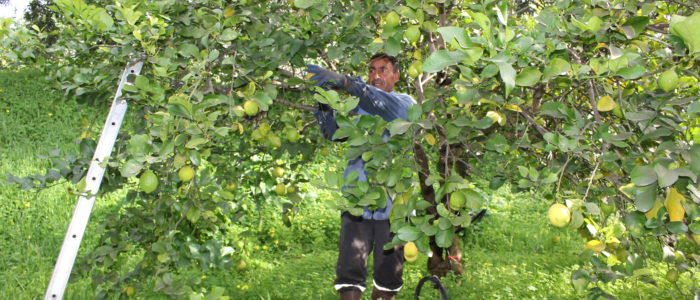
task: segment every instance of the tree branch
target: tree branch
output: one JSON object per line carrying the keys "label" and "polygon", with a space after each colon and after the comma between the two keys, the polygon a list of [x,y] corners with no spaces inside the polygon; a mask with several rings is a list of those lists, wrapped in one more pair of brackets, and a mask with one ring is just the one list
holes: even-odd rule
{"label": "tree branch", "polygon": [[332,62],[324,51],[320,49],[317,49],[317,52],[321,57],[331,68],[331,70],[336,71],[337,71],[337,68],[333,62]]}
{"label": "tree branch", "polygon": [[273,80],[271,81],[272,85],[273,85],[287,89],[301,91],[306,89],[304,86],[300,85],[291,86],[291,85],[279,81]]}
{"label": "tree branch", "polygon": [[316,110],[316,108],[315,107],[299,104],[293,103],[283,99],[279,98],[275,98],[274,101],[280,103],[284,104],[291,107],[303,110],[312,111],[312,112]]}

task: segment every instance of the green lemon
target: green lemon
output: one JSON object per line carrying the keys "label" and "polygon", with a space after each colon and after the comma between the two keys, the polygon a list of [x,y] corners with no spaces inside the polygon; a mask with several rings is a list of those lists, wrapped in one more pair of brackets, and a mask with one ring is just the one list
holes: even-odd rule
{"label": "green lemon", "polygon": [[678,75],[677,74],[674,69],[674,68],[669,69],[669,70],[662,72],[660,76],[659,75],[658,83],[659,85],[664,91],[669,92],[675,89],[678,83],[679,79]]}
{"label": "green lemon", "polygon": [[416,25],[413,25],[408,27],[404,33],[404,37],[411,43],[414,43],[418,41],[420,37],[421,33],[420,32],[420,26]]}
{"label": "green lemon", "polygon": [[142,174],[139,180],[139,185],[141,189],[142,190],[147,193],[151,193],[152,192],[158,187],[158,183],[159,183],[158,179],[154,172],[150,170],[148,170]]}
{"label": "green lemon", "polygon": [[245,114],[249,116],[252,116],[257,114],[259,110],[258,104],[254,101],[250,100],[248,100],[244,103],[243,107]]}
{"label": "green lemon", "polygon": [[450,199],[450,207],[454,210],[459,210],[465,205],[466,201],[466,199],[464,195],[465,194],[460,191],[456,191],[451,194]]}
{"label": "green lemon", "polygon": [[399,25],[400,21],[400,17],[396,12],[392,11],[386,16],[385,20],[387,25],[391,27],[395,27]]}
{"label": "green lemon", "polygon": [[186,182],[192,180],[195,174],[195,173],[194,169],[190,166],[183,166],[178,172],[178,176],[181,181]]}
{"label": "green lemon", "polygon": [[286,186],[284,184],[280,183],[275,186],[275,192],[279,195],[281,196],[286,194]]}

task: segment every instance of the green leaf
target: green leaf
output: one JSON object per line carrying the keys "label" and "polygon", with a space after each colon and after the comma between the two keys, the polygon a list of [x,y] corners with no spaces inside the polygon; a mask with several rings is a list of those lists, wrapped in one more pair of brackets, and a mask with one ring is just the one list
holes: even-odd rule
{"label": "green leaf", "polygon": [[658,186],[655,184],[651,184],[646,186],[637,187],[634,191],[635,206],[637,210],[643,212],[647,212],[652,209],[657,197],[657,190]]}
{"label": "green leaf", "polygon": [[294,0],[294,6],[298,8],[305,9],[306,9],[312,6],[313,5],[317,4],[317,1],[315,0]]}
{"label": "green leaf", "polygon": [[405,226],[398,229],[397,234],[400,239],[404,241],[414,241],[419,238],[422,234],[422,232],[417,228],[413,226],[409,225],[405,225]]}
{"label": "green leaf", "polygon": [[114,22],[111,16],[107,13],[105,9],[101,8],[98,8],[96,12],[92,17],[92,22],[91,22],[94,27],[101,31],[106,31],[112,28]]}
{"label": "green leaf", "polygon": [[700,36],[697,31],[700,26],[700,12],[696,12],[692,15],[687,17],[675,15],[671,17],[670,28],[670,33],[681,38],[686,46],[689,50],[690,54],[694,54],[700,52]]}
{"label": "green leaf", "polygon": [[189,140],[185,146],[185,147],[189,149],[195,149],[199,146],[208,142],[208,140],[204,138],[200,137],[193,137],[190,141]]}
{"label": "green leaf", "polygon": [[430,73],[437,72],[449,66],[454,65],[468,56],[464,52],[458,51],[437,50],[430,55],[423,63],[423,72]]}
{"label": "green leaf", "polygon": [[199,51],[198,47],[193,44],[187,43],[188,44],[183,44],[178,47],[179,53],[184,57],[199,57]]}
{"label": "green leaf", "polygon": [[400,53],[402,49],[400,41],[397,39],[392,37],[388,39],[387,39],[385,43],[384,44],[384,49],[386,53],[390,55],[395,56]]}
{"label": "green leaf", "polygon": [[534,67],[529,67],[521,70],[519,74],[517,75],[515,80],[515,84],[519,86],[532,86],[536,84],[540,79],[542,75],[538,68]]}
{"label": "green leaf", "polygon": [[413,123],[414,122],[410,122],[403,119],[397,119],[390,123],[389,125],[389,132],[392,136],[405,133],[408,129]]}
{"label": "green leaf", "polygon": [[659,187],[663,188],[667,187],[671,185],[677,181],[679,176],[678,172],[674,169],[670,170],[660,164],[656,164],[654,167],[654,171],[655,171],[658,178],[658,183]]}
{"label": "green leaf", "polygon": [[485,15],[479,12],[475,12],[471,11],[469,13],[476,23],[481,27],[483,32],[482,36],[485,38],[489,39],[491,35],[491,26],[490,19]]}
{"label": "green leaf", "polygon": [[643,16],[634,16],[625,22],[621,27],[624,33],[628,39],[632,39],[636,37],[640,34],[645,30],[646,26],[649,22],[649,17]]}
{"label": "green leaf", "polygon": [[638,64],[633,66],[620,68],[616,73],[616,75],[618,75],[624,78],[629,80],[636,79],[642,76],[646,71],[646,69],[641,65]]}
{"label": "green leaf", "polygon": [[505,94],[507,98],[510,92],[511,92],[515,85],[515,78],[516,74],[511,64],[503,62],[496,62],[497,66],[498,65],[501,77],[506,87],[506,92]]}
{"label": "green leaf", "polygon": [[472,45],[471,41],[470,41],[466,31],[464,28],[457,27],[448,27],[441,27],[436,30],[442,35],[444,42],[450,43],[455,38],[459,44],[463,48],[465,48]]}
{"label": "green leaf", "polygon": [[450,247],[453,243],[454,235],[454,229],[451,227],[446,230],[442,230],[437,233],[435,237],[435,241],[437,245],[438,246],[442,248],[446,248]]}
{"label": "green leaf", "polygon": [[139,158],[143,157],[150,152],[149,137],[145,134],[139,134],[137,135],[133,135],[129,141],[127,148],[127,152],[130,156]]}
{"label": "green leaf", "polygon": [[657,175],[653,168],[649,166],[636,166],[633,170],[631,174],[631,179],[634,184],[639,187],[648,185],[652,183],[657,181]]}
{"label": "green leaf", "polygon": [[544,80],[548,80],[555,77],[567,72],[571,71],[571,66],[569,62],[561,58],[553,58],[544,70]]}
{"label": "green leaf", "polygon": [[139,160],[135,159],[132,159],[128,160],[121,166],[120,171],[122,177],[130,177],[138,175],[141,171],[143,167],[143,162]]}
{"label": "green leaf", "polygon": [[235,39],[241,34],[234,29],[230,28],[226,28],[221,34],[220,37],[221,40],[226,41],[230,41]]}
{"label": "green leaf", "polygon": [[484,201],[484,199],[481,194],[473,190],[464,190],[462,191],[466,199],[466,206],[471,209],[474,210],[480,209]]}
{"label": "green leaf", "polygon": [[669,231],[672,233],[677,234],[685,234],[688,230],[688,226],[683,222],[678,221],[676,222],[669,222],[667,226]]}

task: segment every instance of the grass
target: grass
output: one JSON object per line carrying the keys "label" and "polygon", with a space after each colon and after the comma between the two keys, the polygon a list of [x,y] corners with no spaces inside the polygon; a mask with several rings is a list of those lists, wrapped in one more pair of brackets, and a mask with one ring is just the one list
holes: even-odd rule
{"label": "grass", "polygon": [[[464,232],[462,239],[465,272],[460,276],[448,276],[442,280],[453,299],[583,299],[586,295],[577,295],[569,283],[571,272],[588,263],[579,258],[585,240],[572,230],[555,228],[548,224],[545,216],[548,203],[536,194],[512,193],[506,186],[492,193],[488,206],[489,213],[482,221]],[[248,240],[242,257],[248,264],[243,270],[182,270],[176,275],[185,278],[195,278],[197,291],[206,294],[216,287],[222,287],[231,299],[333,299],[338,297],[332,287],[337,256],[337,236],[339,229],[339,212],[334,209],[332,203],[337,194],[317,184],[329,166],[342,169],[342,160],[320,161],[305,170],[313,180],[302,188],[306,196],[289,228],[276,218],[265,219],[254,228],[232,228],[238,231],[252,231],[253,240]],[[0,161],[0,174],[25,175],[42,172],[50,165],[36,156],[58,148],[65,152],[76,152],[76,141],[88,120],[96,120],[99,125],[108,107],[96,108],[84,107],[48,88],[36,71],[0,72]],[[63,182],[43,191],[22,191],[10,186],[0,184],[0,299],[35,299],[42,298],[77,198],[66,191],[69,183]],[[632,280],[599,285],[603,290],[621,299],[684,299],[686,293],[697,287],[698,275],[684,272],[676,287],[664,280],[665,264],[648,265],[658,285],[651,285]],[[117,192],[98,198],[78,258],[93,248],[97,239],[96,226],[104,215],[114,210],[123,193]],[[413,299],[413,292],[419,280],[427,275],[426,257],[422,256],[417,262],[406,264],[404,275],[405,285],[397,299]],[[88,277],[73,276],[65,295],[65,299],[92,299],[95,295]],[[166,299],[162,294],[153,291],[156,279],[137,283],[136,299]],[[262,216],[275,215],[270,211],[261,211]],[[556,236],[561,237],[558,243],[552,239]],[[477,186],[488,186],[485,180]],[[426,287],[422,296],[431,291]],[[364,293],[364,299],[369,299],[369,293]]]}

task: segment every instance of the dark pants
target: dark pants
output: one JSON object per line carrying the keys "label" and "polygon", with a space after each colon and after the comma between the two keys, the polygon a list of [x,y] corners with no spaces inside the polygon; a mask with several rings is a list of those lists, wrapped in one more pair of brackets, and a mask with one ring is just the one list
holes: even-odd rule
{"label": "dark pants", "polygon": [[366,287],[365,281],[367,276],[367,260],[370,253],[374,251],[374,288],[394,294],[400,290],[403,284],[402,276],[403,266],[403,248],[398,246],[388,250],[383,250],[383,246],[391,241],[392,237],[390,230],[390,224],[388,220],[365,220],[361,217],[353,216],[345,211],[341,218],[341,226],[339,246],[339,255],[336,267],[335,289],[341,292],[350,289],[358,289],[363,292]]}

